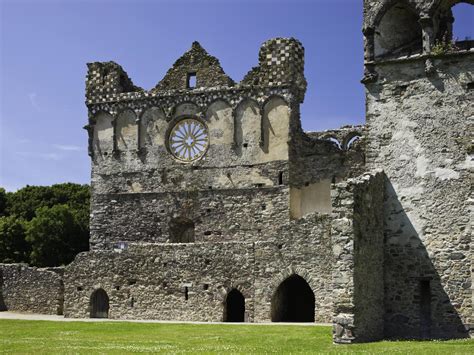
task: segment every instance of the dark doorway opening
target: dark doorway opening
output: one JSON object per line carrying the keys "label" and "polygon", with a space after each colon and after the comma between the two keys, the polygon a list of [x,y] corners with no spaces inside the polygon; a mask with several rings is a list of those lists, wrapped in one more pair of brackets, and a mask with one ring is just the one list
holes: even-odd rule
{"label": "dark doorway opening", "polygon": [[431,293],[430,280],[420,280],[420,332],[421,338],[428,339],[431,337]]}
{"label": "dark doorway opening", "polygon": [[224,322],[245,322],[245,299],[241,292],[236,289],[232,289],[228,294],[226,298],[224,310]]}
{"label": "dark doorway opening", "polygon": [[195,241],[195,234],[194,236],[195,226],[192,220],[182,217],[178,217],[172,219],[169,223],[169,235],[170,235],[169,239],[171,243],[191,243]]}
{"label": "dark doorway opening", "polygon": [[109,298],[106,292],[102,289],[98,289],[92,293],[91,298],[91,303],[90,308],[91,306],[90,318],[108,318],[109,306]]}
{"label": "dark doorway opening", "polygon": [[315,300],[314,294],[311,288],[303,278],[297,275],[292,275],[280,284],[272,298],[271,309],[271,318],[272,322],[314,322]]}

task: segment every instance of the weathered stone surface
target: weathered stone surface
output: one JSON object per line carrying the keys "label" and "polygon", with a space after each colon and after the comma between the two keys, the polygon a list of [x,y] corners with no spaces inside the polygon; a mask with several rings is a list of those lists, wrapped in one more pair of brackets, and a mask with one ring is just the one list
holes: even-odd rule
{"label": "weathered stone surface", "polygon": [[[436,41],[451,34],[450,7],[458,1],[436,0],[364,1],[365,72],[367,125],[320,132],[303,132],[299,112],[306,88],[303,47],[296,39],[276,38],[262,44],[258,63],[238,85],[225,75],[217,59],[211,56],[196,42],[175,64],[151,92],[136,87],[116,63],[94,63],[89,66],[86,95],[89,112],[89,153],[92,160],[91,251],[79,255],[64,271],[66,317],[106,316],[117,319],[149,318],[170,320],[227,321],[230,293],[245,301],[245,311],[238,318],[249,322],[278,321],[286,318],[276,313],[293,299],[285,281],[296,280],[310,296],[305,298],[305,319],[334,322],[333,339],[340,344],[391,338],[443,338],[468,336],[472,315],[472,261],[470,220],[472,216],[472,134],[474,71],[470,42],[434,51]],[[20,291],[28,277],[10,272],[2,275],[3,308],[11,308],[11,290]],[[42,271],[31,271],[31,279],[53,289],[57,279],[46,279]],[[23,310],[43,311],[23,299]],[[177,131],[186,119],[188,131]],[[188,85],[196,74],[196,87]],[[16,270],[17,266],[5,266],[4,270]],[[199,156],[191,149],[198,145]]]}
{"label": "weathered stone surface", "polygon": [[62,279],[64,268],[41,268],[29,267],[25,264],[0,264],[0,311],[7,310],[12,311],[59,315],[63,314],[64,288]]}
{"label": "weathered stone surface", "polygon": [[[447,48],[444,53],[432,53],[434,42],[444,36],[451,42],[452,30],[451,6],[458,1],[408,1],[412,12],[419,18],[423,33],[423,54],[414,57],[396,56],[387,60],[375,59],[370,69],[377,73],[377,80],[366,83],[367,117],[367,168],[383,168],[386,175],[384,212],[385,244],[384,254],[385,312],[385,336],[397,338],[432,337],[463,337],[467,335],[466,325],[472,323],[472,290],[461,287],[472,277],[471,230],[472,210],[470,201],[472,173],[472,152],[469,142],[472,138],[472,126],[469,122],[474,117],[472,84],[474,72],[473,53],[460,46],[456,50]],[[394,3],[389,1],[366,1],[366,25],[377,27]],[[407,19],[395,16],[391,20],[400,22]]]}
{"label": "weathered stone surface", "polygon": [[333,213],[334,219],[332,226],[332,246],[334,261],[333,265],[334,323],[334,341],[338,343],[348,343],[356,341],[362,341],[382,339],[384,335],[384,287],[383,270],[384,266],[383,205],[384,176],[382,170],[371,174],[365,174],[357,178],[337,184],[332,194]]}
{"label": "weathered stone surface", "polygon": [[188,89],[188,85],[189,75],[193,74],[196,78],[196,88],[201,88],[221,86],[231,86],[235,83],[223,71],[217,58],[209,55],[201,46],[198,42],[194,42],[191,49],[175,62],[173,66],[167,73],[164,78],[156,87],[153,91],[170,90],[181,90]]}

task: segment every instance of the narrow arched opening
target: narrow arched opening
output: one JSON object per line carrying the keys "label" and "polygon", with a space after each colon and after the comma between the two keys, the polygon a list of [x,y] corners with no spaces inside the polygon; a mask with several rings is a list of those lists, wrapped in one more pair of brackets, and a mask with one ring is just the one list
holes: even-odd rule
{"label": "narrow arched opening", "polygon": [[245,299],[241,292],[236,289],[232,289],[227,295],[224,306],[224,322],[245,322]]}
{"label": "narrow arched opening", "polygon": [[422,28],[417,13],[411,9],[409,5],[403,1],[399,1],[389,9],[385,13],[378,24],[375,29],[374,44],[374,49],[375,59],[384,59],[397,58],[403,56],[408,56],[422,52]]}
{"label": "narrow arched opening", "polygon": [[234,114],[234,145],[237,156],[253,156],[258,150],[256,149],[260,147],[261,131],[261,119],[260,110],[257,102],[251,99],[244,99],[237,107]]}
{"label": "narrow arched opening", "polygon": [[271,307],[271,318],[272,322],[314,322],[315,306],[315,299],[314,294],[310,286],[303,278],[298,275],[292,275],[282,282],[277,289],[272,298]]}
{"label": "narrow arched opening", "polygon": [[456,42],[457,46],[462,47],[459,49],[469,49],[467,48],[461,48],[465,46],[472,48],[472,43],[474,40],[474,6],[471,4],[462,2],[455,5],[451,8],[453,19],[453,38]]}
{"label": "narrow arched opening", "polygon": [[90,318],[108,318],[109,308],[109,298],[107,294],[104,290],[100,288],[94,291],[91,296],[90,303]]}
{"label": "narrow arched opening", "polygon": [[456,0],[444,0],[434,17],[434,26],[436,35],[434,46],[432,52],[436,54],[441,54],[453,52],[460,50],[468,50],[473,47],[474,41],[473,42],[474,30],[472,24],[474,20],[474,0],[468,0],[462,1]]}
{"label": "narrow arched opening", "polygon": [[346,136],[344,140],[343,147],[346,150],[350,150],[353,146],[355,144],[362,139],[360,134],[356,132],[351,132]]}
{"label": "narrow arched opening", "polygon": [[193,221],[184,217],[178,217],[170,220],[169,225],[169,241],[172,243],[193,243],[195,240],[195,225]]}

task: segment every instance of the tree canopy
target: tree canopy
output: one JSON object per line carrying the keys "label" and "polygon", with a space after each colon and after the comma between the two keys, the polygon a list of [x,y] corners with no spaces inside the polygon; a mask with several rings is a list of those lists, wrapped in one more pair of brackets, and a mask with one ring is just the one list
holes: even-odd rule
{"label": "tree canopy", "polygon": [[25,262],[35,266],[56,266],[68,264],[72,261],[77,253],[88,249],[89,231],[89,209],[90,195],[89,186],[69,183],[50,186],[27,186],[15,192],[7,192],[0,187],[0,263]]}

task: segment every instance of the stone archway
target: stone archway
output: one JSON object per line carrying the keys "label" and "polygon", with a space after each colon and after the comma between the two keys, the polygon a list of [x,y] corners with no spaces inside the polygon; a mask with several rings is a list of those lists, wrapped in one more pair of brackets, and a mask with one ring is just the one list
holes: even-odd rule
{"label": "stone archway", "polygon": [[223,318],[224,322],[245,322],[245,299],[240,291],[234,288],[227,295],[224,305],[224,316]]}
{"label": "stone archway", "polygon": [[106,292],[101,288],[94,291],[91,296],[90,303],[90,318],[108,318],[109,308],[109,298]]}
{"label": "stone archway", "polygon": [[287,278],[279,285],[272,298],[271,307],[271,318],[272,322],[315,322],[315,296],[309,284],[299,275],[293,274]]}

